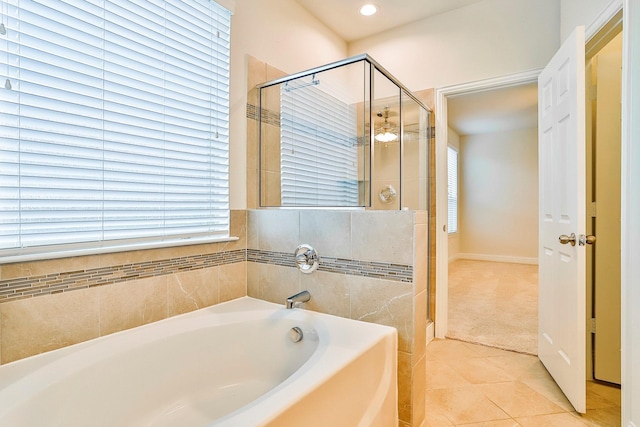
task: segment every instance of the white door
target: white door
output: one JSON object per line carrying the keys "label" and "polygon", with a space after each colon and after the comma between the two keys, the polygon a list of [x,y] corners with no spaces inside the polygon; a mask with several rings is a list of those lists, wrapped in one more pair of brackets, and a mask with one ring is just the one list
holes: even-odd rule
{"label": "white door", "polygon": [[540,75],[538,80],[539,102],[539,323],[539,358],[577,411],[582,413],[586,412],[586,319],[585,248],[578,242],[585,229],[585,50],[584,27],[578,27],[563,45]]}

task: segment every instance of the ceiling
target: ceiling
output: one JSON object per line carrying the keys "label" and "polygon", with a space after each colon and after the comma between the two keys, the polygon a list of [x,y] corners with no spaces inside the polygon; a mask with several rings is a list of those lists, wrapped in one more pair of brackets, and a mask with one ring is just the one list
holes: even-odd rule
{"label": "ceiling", "polygon": [[472,93],[448,98],[448,125],[461,136],[537,127],[537,83],[531,83],[522,85]]}
{"label": "ceiling", "polygon": [[[342,38],[348,42],[367,37],[402,25],[473,4],[483,0],[349,0],[294,0]],[[366,17],[359,14],[360,7],[367,3],[374,3],[378,8],[378,13],[372,16]]]}
{"label": "ceiling", "polygon": [[[307,0],[294,0],[347,42],[365,38],[403,25],[474,4],[484,0]],[[455,96],[448,98],[448,125],[460,135],[467,135],[535,127],[537,123],[537,84],[530,84]],[[373,3],[379,8],[378,13],[368,18],[359,14],[359,8],[366,3]]]}

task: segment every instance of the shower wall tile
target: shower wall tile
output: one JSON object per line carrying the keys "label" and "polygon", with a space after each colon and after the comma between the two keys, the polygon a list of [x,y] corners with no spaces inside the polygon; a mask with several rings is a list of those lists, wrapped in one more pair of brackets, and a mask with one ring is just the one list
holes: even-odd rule
{"label": "shower wall tile", "polygon": [[8,302],[1,305],[0,318],[2,356],[1,363],[7,363],[32,355],[52,350],[85,341],[99,336],[99,309],[97,293],[89,289],[74,292],[54,294],[39,298],[26,299]]}
{"label": "shower wall tile", "polygon": [[0,265],[0,280],[6,280],[15,279],[32,276],[39,276],[61,271],[76,271],[85,269],[98,268],[102,266],[101,261],[99,256],[84,256],[82,257],[73,257],[32,262],[6,264]]}
{"label": "shower wall tile", "polygon": [[378,143],[375,146],[375,175],[377,178],[385,180],[396,179],[400,176],[400,145],[397,143],[382,144]]}
{"label": "shower wall tile", "polygon": [[273,172],[264,170],[261,174],[261,185],[262,189],[260,198],[262,197],[260,203],[265,206],[277,206],[281,205],[281,194],[280,189],[281,177],[279,172]]}
{"label": "shower wall tile", "polygon": [[[372,182],[373,212],[382,211],[397,211],[400,207],[399,191],[400,187],[400,181],[397,177],[394,179],[374,179]],[[394,188],[396,192],[396,196],[388,203],[383,201],[380,197],[382,191],[387,188],[388,185]]]}
{"label": "shower wall tile", "polygon": [[[283,77],[284,77],[288,74],[283,71],[268,64],[266,66],[266,81],[269,81],[277,79]],[[278,101],[278,105],[279,107],[279,103]]]}
{"label": "shower wall tile", "polygon": [[300,289],[309,291],[313,298],[304,307],[310,310],[325,313],[346,318],[351,318],[350,277],[346,275],[318,271],[308,275],[300,274]]}
{"label": "shower wall tile", "polygon": [[428,228],[427,224],[416,224],[414,227],[414,237],[415,245],[413,265],[414,265],[413,276],[413,282],[415,285],[415,293],[417,294],[426,290],[428,281],[428,240],[427,238]]}
{"label": "shower wall tile", "polygon": [[280,157],[280,128],[272,125],[264,124],[262,126],[261,157],[261,164],[262,170],[276,173],[280,173],[281,160]]}
{"label": "shower wall tile", "polygon": [[246,176],[247,186],[246,190],[247,196],[246,204],[248,209],[257,209],[259,206],[259,154],[258,141],[259,137],[258,128],[258,123],[255,119],[247,118],[246,120],[247,132],[247,139],[246,148],[247,152],[246,159]]}
{"label": "shower wall tile", "polygon": [[412,418],[412,372],[413,370],[411,354],[402,351],[398,351],[398,415],[401,422],[406,422],[411,426]]}
{"label": "shower wall tile", "polygon": [[425,404],[426,394],[426,355],[412,365],[411,397],[412,417],[413,425],[418,427],[425,418],[425,412],[426,408]]}
{"label": "shower wall tile", "polygon": [[248,296],[268,301],[279,304],[284,304],[288,297],[300,291],[299,275],[302,273],[292,268],[276,265],[251,262],[247,262],[247,292]]}
{"label": "shower wall tile", "polygon": [[219,288],[218,272],[220,267],[213,267],[200,270],[181,272],[171,275],[167,277],[167,312],[165,317],[168,317],[199,309],[219,303]]}
{"label": "shower wall tile", "polygon": [[227,264],[217,267],[218,271],[218,281],[219,295],[218,299],[220,303],[228,301],[248,295],[247,294],[247,261],[242,262]]}
{"label": "shower wall tile", "polygon": [[414,362],[422,358],[426,352],[426,331],[427,321],[426,317],[427,301],[427,294],[426,289],[424,291],[418,294],[413,297],[413,324],[416,332],[414,337],[412,351]]}
{"label": "shower wall tile", "polygon": [[398,331],[398,351],[412,352],[414,330],[413,325],[413,292],[411,284],[366,278],[354,276],[348,278],[350,286],[351,314],[352,319],[395,327]]}
{"label": "shower wall tile", "polygon": [[310,210],[308,211],[300,211],[300,242],[309,244],[317,250],[320,256],[324,255],[336,258],[352,258],[351,243],[351,213],[348,211],[334,211]]}
{"label": "shower wall tile", "polygon": [[413,211],[362,211],[352,213],[352,255],[354,259],[388,262],[400,264],[412,265],[413,261]]}
{"label": "shower wall tile", "polygon": [[[257,215],[258,217],[257,225],[258,229],[258,248],[252,247],[249,249],[256,249],[272,251],[288,252],[292,253],[300,243],[300,236],[299,232],[300,226],[300,219],[299,211],[295,210],[262,210],[260,211],[249,211],[249,217]],[[256,224],[251,219],[250,219],[251,224]]]}
{"label": "shower wall tile", "polygon": [[247,55],[247,88],[250,95],[247,100],[250,105],[258,105],[258,91],[256,88],[257,84],[264,83],[267,79],[267,64],[249,55]]}
{"label": "shower wall tile", "polygon": [[167,317],[167,276],[137,280],[133,283],[123,282],[100,288],[99,293],[100,334],[101,336],[157,321]]}

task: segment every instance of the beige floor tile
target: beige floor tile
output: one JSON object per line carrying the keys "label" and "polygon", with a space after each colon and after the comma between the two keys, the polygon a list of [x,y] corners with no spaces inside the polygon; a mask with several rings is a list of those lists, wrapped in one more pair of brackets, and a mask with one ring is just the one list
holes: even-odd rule
{"label": "beige floor tile", "polygon": [[477,356],[482,357],[502,356],[506,354],[518,354],[512,352],[497,348],[475,343],[469,342],[463,342],[466,347],[472,349]]}
{"label": "beige floor tile", "polygon": [[498,367],[507,372],[512,376],[518,379],[525,377],[529,377],[548,376],[548,373],[542,364],[536,356],[506,351],[502,351],[501,354],[487,358],[488,361]]}
{"label": "beige floor tile", "polygon": [[438,408],[433,405],[427,405],[425,409],[425,422],[424,427],[445,427],[454,426],[451,422]]}
{"label": "beige floor tile", "polygon": [[572,412],[574,408],[549,374],[545,377],[529,377],[520,379],[521,382],[525,384],[557,405],[567,412]]}
{"label": "beige floor tile", "polygon": [[489,384],[482,386],[482,391],[490,400],[496,404],[511,417],[522,417],[545,414],[558,413],[565,412],[562,408],[555,404],[545,397],[526,385],[518,381],[505,383]]}
{"label": "beige floor tile", "polygon": [[[507,427],[511,426],[536,427],[620,427],[620,389],[601,383],[591,381],[587,383],[587,415],[576,414],[572,406],[537,357],[453,340],[435,340],[427,346],[426,426]],[[497,378],[505,378],[505,382],[496,382]],[[473,383],[464,387],[464,382]]]}
{"label": "beige floor tile", "polygon": [[426,390],[435,389],[458,387],[471,385],[472,384],[462,377],[459,373],[444,362],[438,361],[427,361],[426,368]]}
{"label": "beige floor tile", "polygon": [[512,419],[507,420],[500,420],[485,422],[459,425],[459,427],[519,427],[520,425],[518,422]]}
{"label": "beige floor tile", "polygon": [[426,413],[429,414],[431,409],[445,416],[455,425],[484,422],[496,420],[502,420],[511,418],[506,413],[484,395],[479,385],[466,387],[451,388],[431,390],[426,397]]}
{"label": "beige floor tile", "polygon": [[440,360],[463,359],[477,357],[478,353],[474,349],[469,347],[466,343],[460,341],[444,339],[435,339],[429,343],[426,350],[427,360]]}
{"label": "beige floor tile", "polygon": [[515,380],[515,377],[501,368],[496,366],[485,358],[477,357],[479,358],[457,359],[452,359],[445,362],[467,381],[473,384],[496,383]]}
{"label": "beige floor tile", "polygon": [[565,413],[532,416],[530,417],[516,418],[516,420],[521,426],[526,427],[584,427],[589,425],[570,413],[564,412]]}

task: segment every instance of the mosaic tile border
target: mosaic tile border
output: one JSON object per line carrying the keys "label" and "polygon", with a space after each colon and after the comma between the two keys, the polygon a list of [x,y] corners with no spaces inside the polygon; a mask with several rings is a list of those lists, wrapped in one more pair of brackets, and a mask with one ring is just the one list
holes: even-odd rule
{"label": "mosaic tile border", "polygon": [[60,293],[140,279],[171,274],[179,272],[197,270],[246,261],[246,250],[240,249],[238,250],[189,256],[104,267],[34,276],[0,280],[0,303],[39,296]]}
{"label": "mosaic tile border", "polygon": [[[0,280],[0,303],[76,290],[165,275],[186,271],[190,271],[247,261],[296,268],[292,253],[247,249],[174,258],[65,272]],[[354,260],[321,256],[319,270],[327,272],[368,277],[408,283],[412,283],[413,271],[412,266],[379,262]]]}
{"label": "mosaic tile border", "polygon": [[[262,123],[272,125],[277,127],[281,127],[281,120],[280,113],[264,108],[262,110]],[[258,106],[247,103],[246,108],[246,118],[253,120],[258,120],[258,114],[259,108]]]}
{"label": "mosaic tile border", "polygon": [[[413,267],[408,265],[395,264],[382,262],[366,261],[320,256],[320,262],[318,270],[327,272],[368,277],[379,279],[409,283],[413,283]],[[276,265],[295,268],[294,258],[292,253],[247,249],[247,261]]]}

